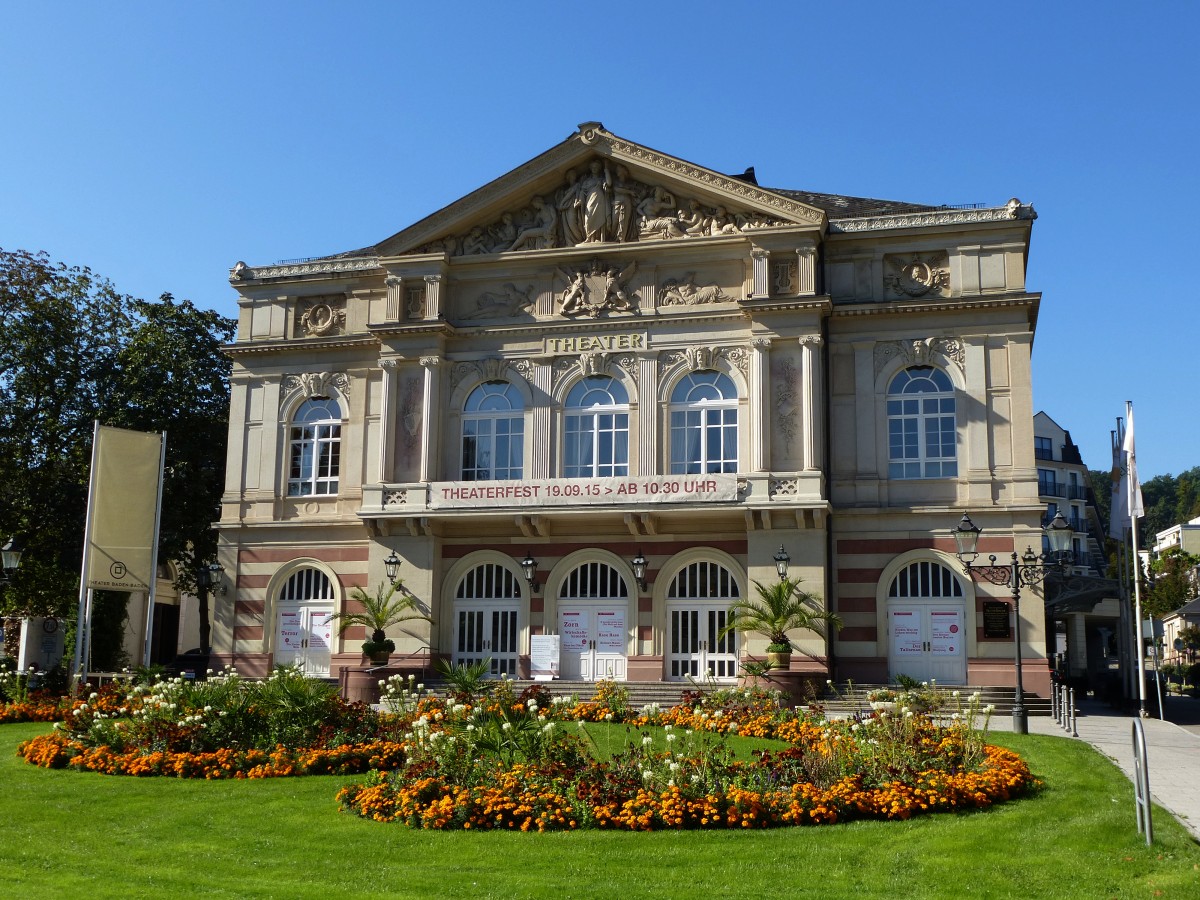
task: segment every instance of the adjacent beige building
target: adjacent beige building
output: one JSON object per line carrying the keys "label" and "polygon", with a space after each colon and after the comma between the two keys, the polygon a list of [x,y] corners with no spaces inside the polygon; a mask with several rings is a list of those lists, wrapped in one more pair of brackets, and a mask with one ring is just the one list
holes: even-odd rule
{"label": "adjacent beige building", "polygon": [[[985,634],[981,603],[1007,597],[1006,589],[972,583],[955,560],[950,532],[966,510],[985,531],[981,549],[1002,556],[1039,542],[1042,513],[1033,448],[1030,360],[1039,299],[1024,283],[1034,209],[1016,200],[985,209],[929,206],[762,187],[752,173],[725,175],[620,138],[588,122],[566,141],[374,246],[332,257],[268,266],[237,264],[229,278],[239,295],[226,489],[221,516],[221,561],[235,588],[218,606],[213,640],[218,659],[254,673],[291,660],[320,675],[360,663],[360,635],[337,636],[326,620],[357,586],[374,591],[394,553],[406,588],[426,606],[433,623],[396,638],[400,659],[490,659],[493,673],[527,674],[536,636],[559,635],[559,674],[569,679],[731,680],[763,643],[720,634],[729,602],[777,578],[775,559],[782,547],[796,576],[840,614],[846,626],[829,641],[807,636],[792,668],[877,682],[898,674],[962,684],[1013,684],[1013,639]],[[1029,591],[1022,604],[1026,688],[1044,695],[1048,683],[1042,606]]]}

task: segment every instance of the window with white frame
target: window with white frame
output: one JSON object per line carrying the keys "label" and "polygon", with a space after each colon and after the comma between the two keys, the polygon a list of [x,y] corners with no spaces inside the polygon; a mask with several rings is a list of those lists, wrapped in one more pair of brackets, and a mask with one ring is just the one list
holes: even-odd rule
{"label": "window with white frame", "polygon": [[522,475],[524,425],[524,399],[514,385],[507,382],[487,382],[474,389],[465,403],[462,421],[462,479],[468,481],[487,480],[520,479]]}
{"label": "window with white frame", "polygon": [[670,473],[675,474],[736,473],[738,468],[738,400],[736,388],[730,376],[714,371],[701,371],[688,374],[676,385],[671,395],[670,428]]}
{"label": "window with white frame", "polygon": [[572,387],[564,404],[563,449],[563,476],[569,478],[625,476],[629,470],[629,414],[628,393],[620,382],[609,376],[588,376]]}
{"label": "window with white frame", "polygon": [[289,431],[290,439],[289,466],[287,492],[289,496],[337,495],[338,481],[340,463],[340,445],[341,411],[337,402],[330,398],[310,398],[295,411]]}
{"label": "window with white frame", "polygon": [[930,366],[918,366],[905,369],[894,377],[889,386],[886,402],[889,442],[889,477],[899,479],[942,478],[957,475],[956,444],[956,401],[953,385],[945,372]]}

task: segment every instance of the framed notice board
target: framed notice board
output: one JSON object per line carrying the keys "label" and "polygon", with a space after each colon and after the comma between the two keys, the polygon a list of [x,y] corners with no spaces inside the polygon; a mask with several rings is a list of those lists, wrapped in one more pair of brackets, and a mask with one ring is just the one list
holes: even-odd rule
{"label": "framed notice board", "polygon": [[999,601],[982,601],[983,634],[984,638],[992,638],[1007,639],[1011,638],[1010,609],[1009,604]]}

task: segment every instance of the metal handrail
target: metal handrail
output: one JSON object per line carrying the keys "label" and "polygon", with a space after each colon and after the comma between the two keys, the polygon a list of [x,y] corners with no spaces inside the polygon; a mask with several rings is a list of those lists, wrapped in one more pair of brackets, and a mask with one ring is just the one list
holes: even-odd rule
{"label": "metal handrail", "polygon": [[1147,846],[1151,845],[1153,840],[1152,807],[1150,796],[1148,754],[1143,724],[1140,718],[1134,718],[1132,728],[1132,734],[1134,765],[1135,811],[1139,834],[1144,832]]}

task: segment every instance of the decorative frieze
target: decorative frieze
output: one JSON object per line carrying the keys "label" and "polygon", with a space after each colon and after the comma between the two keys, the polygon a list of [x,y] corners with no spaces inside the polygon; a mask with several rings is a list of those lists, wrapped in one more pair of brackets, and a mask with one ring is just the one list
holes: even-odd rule
{"label": "decorative frieze", "polygon": [[[583,246],[592,244],[625,243],[722,236],[794,223],[749,209],[733,210],[722,204],[708,205],[695,198],[681,199],[663,185],[653,185],[632,178],[628,168],[605,157],[594,157],[585,167],[566,170],[563,181],[553,194],[536,194],[524,207],[508,210],[492,223],[476,225],[464,233],[444,237],[418,248],[417,253],[446,253],[453,257]],[[820,212],[757,189],[749,199],[767,200],[806,221],[820,222]],[[737,195],[747,195],[746,184],[690,167],[700,180],[712,185],[716,181]]]}
{"label": "decorative frieze", "polygon": [[965,371],[965,350],[962,342],[959,338],[939,337],[930,337],[922,339],[902,340],[876,343],[874,354],[875,374],[880,373],[889,362],[899,356],[907,365],[928,365],[939,356],[956,365],[960,371]]}
{"label": "decorative frieze", "polygon": [[962,225],[1019,219],[1036,219],[1037,215],[1032,205],[1022,204],[1015,198],[1003,207],[972,209],[950,209],[892,215],[830,220],[829,232],[844,233],[951,225]]}
{"label": "decorative frieze", "polygon": [[319,398],[323,399],[331,397],[330,387],[335,388],[344,396],[349,396],[350,379],[346,373],[336,372],[312,372],[308,373],[290,374],[284,376],[282,384],[285,397],[298,390],[302,393],[305,399]]}
{"label": "decorative frieze", "polygon": [[658,291],[658,306],[686,305],[690,306],[714,303],[734,302],[735,298],[727,295],[718,284],[695,285],[695,272],[689,271],[680,278],[671,278],[663,282]]}
{"label": "decorative frieze", "polygon": [[476,298],[474,308],[461,313],[460,318],[464,320],[483,318],[508,318],[532,314],[537,298],[534,284],[527,285],[524,289],[520,289],[510,281],[499,291],[486,291]]}
{"label": "decorative frieze", "polygon": [[462,361],[455,363],[451,370],[451,391],[455,390],[466,380],[484,382],[507,381],[513,373],[528,380],[532,364],[528,359],[510,360],[498,357],[491,357],[479,360]]}
{"label": "decorative frieze", "polygon": [[252,267],[240,261],[231,269],[229,279],[231,283],[274,278],[295,277],[311,275],[326,275],[344,273],[356,273],[373,270],[379,267],[379,257],[371,256],[341,259],[315,260],[294,264],[258,267]]}
{"label": "decorative frieze", "polygon": [[658,362],[659,379],[681,364],[690,372],[715,369],[715,363],[722,358],[735,367],[745,376],[748,370],[749,360],[749,352],[743,347],[694,346],[679,350],[674,350],[663,353]]}

